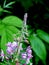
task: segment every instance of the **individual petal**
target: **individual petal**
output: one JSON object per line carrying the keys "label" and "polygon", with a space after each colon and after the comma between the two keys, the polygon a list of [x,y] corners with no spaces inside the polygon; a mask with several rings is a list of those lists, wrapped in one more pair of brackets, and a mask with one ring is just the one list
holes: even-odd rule
{"label": "individual petal", "polygon": [[7,48],[7,53],[9,54],[13,54],[13,49],[10,47]]}
{"label": "individual petal", "polygon": [[27,58],[26,63],[27,64],[29,64],[30,60],[31,59]]}
{"label": "individual petal", "polygon": [[28,46],[26,50],[26,51],[28,54],[32,54],[32,51],[30,46]]}
{"label": "individual petal", "polygon": [[31,59],[33,57],[30,53],[29,55],[28,53],[27,58]]}
{"label": "individual petal", "polygon": [[26,52],[30,54],[32,54],[32,50],[31,49],[27,49]]}
{"label": "individual petal", "polygon": [[13,49],[18,47],[18,43],[14,41],[11,46]]}
{"label": "individual petal", "polygon": [[22,53],[22,58],[25,59],[27,58],[27,54],[26,53]]}
{"label": "individual petal", "polygon": [[10,42],[8,42],[7,46],[10,47],[11,47],[12,43]]}

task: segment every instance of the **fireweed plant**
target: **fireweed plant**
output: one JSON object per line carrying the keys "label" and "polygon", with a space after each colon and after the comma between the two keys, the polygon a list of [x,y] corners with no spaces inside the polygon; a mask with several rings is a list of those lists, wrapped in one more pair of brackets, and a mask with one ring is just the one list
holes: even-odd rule
{"label": "fireweed plant", "polygon": [[[12,65],[10,62],[10,61],[16,65],[28,65],[29,64],[30,65],[34,64],[31,62],[31,59],[32,59],[33,55],[32,55],[32,50],[30,45],[26,47],[24,49],[23,44],[24,42],[27,42],[29,44],[29,41],[27,40],[29,35],[28,33],[28,30],[27,30],[27,16],[28,16],[26,12],[24,16],[24,21],[23,21],[23,25],[21,30],[21,34],[20,37],[18,37],[17,40],[15,36],[16,34],[14,34],[14,41],[13,42],[9,42],[6,45],[7,46],[7,49],[6,49],[6,54],[4,53],[4,50],[1,49],[1,54],[0,57],[1,57],[1,60],[3,62],[4,61],[6,63],[6,65]],[[24,45],[26,45],[24,44]],[[5,61],[4,60],[5,60]]]}

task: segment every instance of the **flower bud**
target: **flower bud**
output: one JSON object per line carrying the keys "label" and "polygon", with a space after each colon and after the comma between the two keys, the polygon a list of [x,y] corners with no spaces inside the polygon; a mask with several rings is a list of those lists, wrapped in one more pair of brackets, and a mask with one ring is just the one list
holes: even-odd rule
{"label": "flower bud", "polygon": [[26,50],[26,51],[28,54],[32,54],[32,51],[30,46],[28,46]]}

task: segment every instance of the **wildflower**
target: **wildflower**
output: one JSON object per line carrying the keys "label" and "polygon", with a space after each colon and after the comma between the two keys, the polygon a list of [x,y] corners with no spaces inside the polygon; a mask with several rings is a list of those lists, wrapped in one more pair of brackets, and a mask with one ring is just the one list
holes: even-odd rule
{"label": "wildflower", "polygon": [[10,47],[11,47],[12,43],[10,42],[8,42],[7,46]]}
{"label": "wildflower", "polygon": [[33,56],[30,54],[28,54],[27,58],[31,59]]}
{"label": "wildflower", "polygon": [[10,47],[7,48],[7,53],[9,54],[13,54],[13,49]]}
{"label": "wildflower", "polygon": [[8,41],[7,48],[7,53],[9,54],[13,54],[15,51],[18,45],[18,43],[14,41],[13,43],[9,42]]}
{"label": "wildflower", "polygon": [[11,49],[12,47],[14,51],[18,46],[18,43],[17,42],[13,42],[11,46]]}
{"label": "wildflower", "polygon": [[32,55],[32,51],[30,46],[28,46],[26,50],[27,54],[27,58],[26,63],[27,65],[30,61],[30,60],[33,56]]}
{"label": "wildflower", "polygon": [[26,50],[26,51],[28,54],[32,54],[32,51],[30,46],[28,46]]}
{"label": "wildflower", "polygon": [[27,58],[27,54],[26,53],[22,53],[22,58],[25,59]]}

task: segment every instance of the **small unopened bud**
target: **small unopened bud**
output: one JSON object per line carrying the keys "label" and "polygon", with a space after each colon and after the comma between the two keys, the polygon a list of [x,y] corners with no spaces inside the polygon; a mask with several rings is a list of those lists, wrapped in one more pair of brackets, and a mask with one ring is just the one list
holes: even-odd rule
{"label": "small unopened bud", "polygon": [[24,23],[26,26],[27,17],[27,13],[25,13],[24,18]]}
{"label": "small unopened bud", "polygon": [[23,41],[28,44],[29,44],[29,41],[26,39]]}
{"label": "small unopened bud", "polygon": [[6,60],[10,60],[9,59],[6,55],[6,58],[5,56]]}
{"label": "small unopened bud", "polygon": [[14,36],[14,41],[16,41],[16,34],[12,35]]}
{"label": "small unopened bud", "polygon": [[17,40],[19,43],[21,41],[21,37],[18,37]]}

